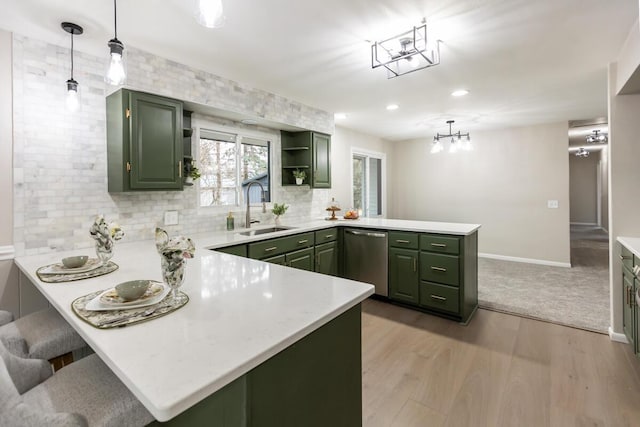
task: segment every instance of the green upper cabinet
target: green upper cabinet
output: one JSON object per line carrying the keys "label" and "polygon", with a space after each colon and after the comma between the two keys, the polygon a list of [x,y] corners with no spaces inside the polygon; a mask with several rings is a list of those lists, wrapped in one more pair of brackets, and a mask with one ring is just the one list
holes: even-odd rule
{"label": "green upper cabinet", "polygon": [[282,182],[282,186],[296,185],[293,171],[297,169],[307,173],[302,185],[308,185],[314,188],[331,188],[331,173],[330,162],[331,152],[330,148],[331,144],[331,136],[313,131],[293,132],[281,131]]}
{"label": "green upper cabinet", "polygon": [[315,188],[331,188],[331,170],[330,166],[331,160],[331,152],[330,147],[331,143],[329,135],[322,134],[313,132],[312,137],[313,146],[312,153],[312,186]]}
{"label": "green upper cabinet", "polygon": [[109,192],[164,190],[182,190],[183,186],[182,172],[183,168],[183,105],[180,101],[145,93],[122,89],[107,97],[107,136]]}

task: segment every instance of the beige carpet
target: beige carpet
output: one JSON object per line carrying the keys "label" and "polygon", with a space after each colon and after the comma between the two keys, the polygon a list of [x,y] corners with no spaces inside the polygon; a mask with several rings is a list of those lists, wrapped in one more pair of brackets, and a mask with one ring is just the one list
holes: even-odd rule
{"label": "beige carpet", "polygon": [[510,313],[597,332],[606,333],[610,324],[608,260],[608,237],[603,231],[590,227],[572,226],[571,257],[573,268],[555,267],[479,258],[479,307]]}

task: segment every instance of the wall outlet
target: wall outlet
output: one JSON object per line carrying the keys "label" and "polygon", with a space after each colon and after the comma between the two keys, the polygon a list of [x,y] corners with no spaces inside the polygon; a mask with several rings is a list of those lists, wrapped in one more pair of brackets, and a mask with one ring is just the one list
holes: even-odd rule
{"label": "wall outlet", "polygon": [[164,214],[164,224],[165,226],[170,225],[178,225],[178,211],[166,211]]}
{"label": "wall outlet", "polygon": [[547,207],[555,209],[559,207],[559,203],[558,200],[548,200],[547,203]]}

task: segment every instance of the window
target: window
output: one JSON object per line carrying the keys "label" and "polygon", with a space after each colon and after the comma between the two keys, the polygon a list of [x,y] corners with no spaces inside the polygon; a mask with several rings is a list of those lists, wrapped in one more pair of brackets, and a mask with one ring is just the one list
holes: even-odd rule
{"label": "window", "polygon": [[[270,201],[270,141],[224,132],[200,129],[199,150],[199,167],[201,174],[199,185],[199,200],[200,206],[221,206],[238,205],[246,199],[246,187],[250,181],[259,181],[265,189],[265,201]],[[260,186],[251,186],[251,201],[261,201]]]}
{"label": "window", "polygon": [[383,184],[384,162],[384,154],[376,153],[358,152],[354,151],[352,155],[353,196],[353,207],[359,211],[365,217],[383,216],[384,192]]}

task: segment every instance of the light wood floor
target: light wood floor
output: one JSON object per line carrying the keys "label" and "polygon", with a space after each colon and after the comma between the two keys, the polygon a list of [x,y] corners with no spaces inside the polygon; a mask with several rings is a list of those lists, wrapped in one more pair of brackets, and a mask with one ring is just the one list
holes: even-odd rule
{"label": "light wood floor", "polygon": [[636,359],[628,345],[613,342],[605,335],[480,309],[468,326],[375,300],[363,302],[363,423],[365,427],[384,426],[612,426],[640,426],[640,360]]}

